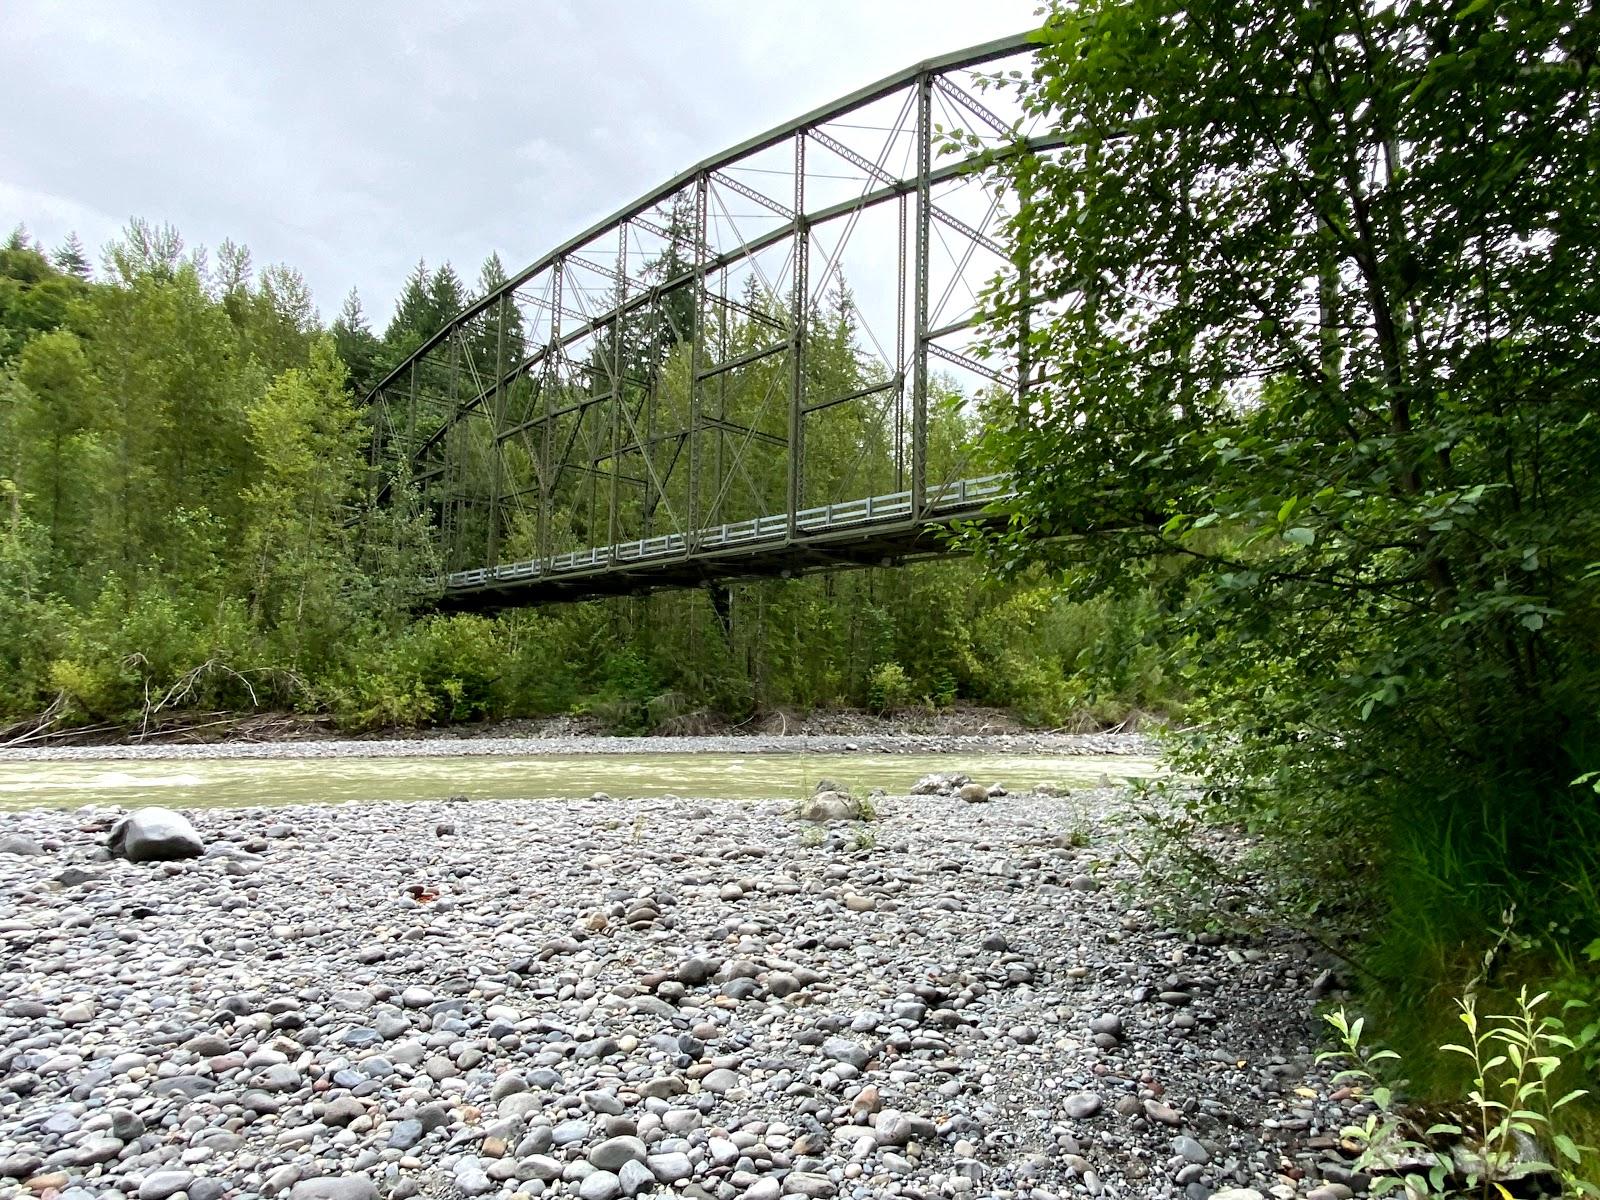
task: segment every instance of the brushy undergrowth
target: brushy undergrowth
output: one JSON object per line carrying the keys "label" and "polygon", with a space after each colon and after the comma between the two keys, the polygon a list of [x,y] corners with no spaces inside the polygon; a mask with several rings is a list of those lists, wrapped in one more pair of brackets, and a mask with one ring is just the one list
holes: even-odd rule
{"label": "brushy undergrowth", "polygon": [[1570,1000],[1550,1012],[1552,995],[1521,989],[1498,1007],[1474,990],[1455,1002],[1459,1040],[1439,1043],[1437,1053],[1458,1062],[1464,1082],[1449,1105],[1407,1103],[1401,1091],[1410,1083],[1399,1076],[1406,1062],[1395,1050],[1367,1045],[1364,1018],[1351,1018],[1343,1007],[1326,1015],[1340,1048],[1319,1054],[1319,1060],[1345,1064],[1331,1082],[1361,1090],[1376,1110],[1341,1132],[1344,1138],[1361,1149],[1357,1167],[1373,1174],[1373,1195],[1404,1189],[1408,1196],[1479,1196],[1486,1200],[1509,1197],[1533,1184],[1577,1195],[1600,1196],[1600,1149],[1573,1131],[1593,1128],[1593,1096],[1588,1087],[1574,1085],[1588,1075],[1584,1061],[1600,1041],[1600,1020],[1593,1020],[1593,1005]]}

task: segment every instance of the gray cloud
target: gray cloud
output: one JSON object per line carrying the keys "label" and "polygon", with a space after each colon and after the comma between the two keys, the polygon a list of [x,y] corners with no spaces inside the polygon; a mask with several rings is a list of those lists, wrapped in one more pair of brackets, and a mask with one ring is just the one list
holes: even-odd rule
{"label": "gray cloud", "polygon": [[74,229],[92,248],[111,238],[130,215],[172,223],[194,244],[215,245],[227,236],[250,245],[258,263],[283,261],[302,270],[327,315],[354,284],[380,331],[401,281],[418,257],[452,261],[469,280],[491,250],[514,268],[703,157],[920,59],[1023,29],[1033,22],[1034,0],[676,0],[582,0],[350,3],[285,0],[270,6],[175,2],[11,0],[0,50],[0,97],[9,130],[0,150],[0,225],[21,222],[50,246]]}

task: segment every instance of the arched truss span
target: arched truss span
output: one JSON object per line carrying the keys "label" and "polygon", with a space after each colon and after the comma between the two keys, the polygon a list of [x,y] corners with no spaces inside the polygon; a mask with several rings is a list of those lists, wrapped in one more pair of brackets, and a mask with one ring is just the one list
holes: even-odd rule
{"label": "arched truss span", "polygon": [[461,606],[508,604],[901,558],[930,549],[929,527],[978,514],[1006,485],[975,470],[944,399],[1017,392],[1018,365],[979,360],[970,349],[978,291],[1007,261],[995,235],[1006,201],[973,173],[976,156],[940,152],[954,133],[1007,153],[1042,151],[1061,144],[1049,132],[1027,129],[1005,95],[982,86],[981,75],[1031,67],[1030,38],[1021,34],[919,64],[706,160],[547,254],[462,312],[373,389],[374,464],[402,464],[398,486],[417,489],[434,523],[446,575],[445,602]]}

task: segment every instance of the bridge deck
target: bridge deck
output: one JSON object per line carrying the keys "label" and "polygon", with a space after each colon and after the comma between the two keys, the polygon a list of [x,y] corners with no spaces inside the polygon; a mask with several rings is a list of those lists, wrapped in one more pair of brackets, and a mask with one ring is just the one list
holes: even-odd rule
{"label": "bridge deck", "polygon": [[459,610],[487,609],[552,600],[635,593],[656,588],[697,586],[711,581],[794,575],[827,568],[880,565],[945,552],[938,531],[956,522],[983,519],[992,502],[1011,494],[1008,477],[998,474],[929,488],[920,513],[914,508],[912,491],[902,491],[797,511],[792,530],[787,514],[777,514],[700,529],[558,554],[546,560],[533,559],[455,572],[446,576],[441,606]]}

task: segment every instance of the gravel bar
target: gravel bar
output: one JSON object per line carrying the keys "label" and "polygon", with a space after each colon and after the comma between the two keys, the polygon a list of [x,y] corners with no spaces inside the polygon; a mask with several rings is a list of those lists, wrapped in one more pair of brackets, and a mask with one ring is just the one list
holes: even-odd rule
{"label": "gravel bar", "polygon": [[784,805],[684,800],[495,801],[202,810],[190,814],[203,856],[137,865],[108,853],[112,810],[34,811],[0,817],[0,1200],[407,1200],[410,1196],[602,1199],[654,1195],[702,1200],[1150,1197],[1162,1200],[1340,1200],[1350,1189],[1318,1154],[1357,1113],[1332,1101],[1312,1062],[1320,969],[1310,948],[1284,933],[1237,940],[1174,932],[1150,912],[1125,836],[1128,794],[1109,789],[1060,795],[876,797],[874,822],[802,823]]}
{"label": "gravel bar", "polygon": [[840,753],[1062,755],[1154,755],[1157,743],[1149,736],[1136,733],[1063,734],[1059,733],[924,735],[900,734],[740,735],[653,737],[570,735],[522,737],[435,737],[407,739],[192,743],[56,747],[17,747],[0,749],[0,762],[246,759],[291,759],[496,756],[507,757],[585,755]]}

